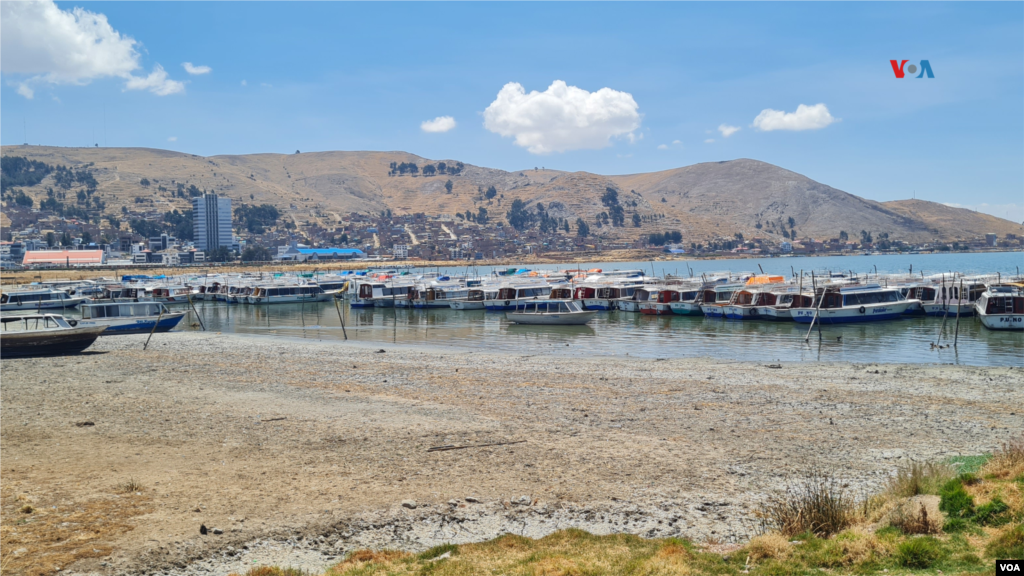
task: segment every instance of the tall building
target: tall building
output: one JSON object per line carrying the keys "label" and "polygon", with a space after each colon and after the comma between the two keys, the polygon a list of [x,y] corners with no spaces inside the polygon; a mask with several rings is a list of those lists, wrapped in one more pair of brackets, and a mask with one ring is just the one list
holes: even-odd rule
{"label": "tall building", "polygon": [[207,251],[215,250],[220,247],[230,248],[232,244],[232,223],[231,200],[227,198],[221,198],[214,194],[206,194],[193,199],[193,223],[195,247],[200,250]]}

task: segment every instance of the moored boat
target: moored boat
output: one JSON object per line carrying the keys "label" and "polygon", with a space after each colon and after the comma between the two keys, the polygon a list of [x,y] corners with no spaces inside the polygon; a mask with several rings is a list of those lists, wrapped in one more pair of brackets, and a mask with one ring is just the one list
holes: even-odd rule
{"label": "moored boat", "polygon": [[576,300],[545,300],[539,299],[519,305],[515,310],[506,312],[506,318],[510,321],[517,324],[538,325],[583,325],[589,322],[596,315],[596,311],[584,311]]}
{"label": "moored boat", "polygon": [[107,328],[103,335],[142,333],[157,332],[166,332],[174,328],[188,312],[170,312],[164,304],[157,302],[106,302],[102,303],[83,304],[81,308],[82,316],[77,325],[85,327],[100,326]]}
{"label": "moored boat", "polygon": [[918,299],[904,299],[897,288],[884,288],[877,284],[837,284],[821,286],[817,289],[813,307],[794,309],[792,315],[795,322],[802,323],[811,323],[817,314],[817,321],[824,324],[850,323],[899,319],[908,308],[920,304]]}
{"label": "moored boat", "polygon": [[89,347],[106,328],[93,326],[83,327],[74,325],[62,316],[57,314],[28,314],[0,317],[2,332],[0,339],[0,357],[52,356],[78,353]]}
{"label": "moored boat", "polygon": [[1024,330],[1024,284],[1008,283],[991,285],[986,291],[982,293],[975,303],[976,314],[986,328],[992,330]]}
{"label": "moored boat", "polygon": [[89,301],[89,298],[82,296],[72,296],[61,290],[46,288],[48,289],[32,289],[7,291],[0,295],[0,311],[26,311],[75,308],[83,302]]}

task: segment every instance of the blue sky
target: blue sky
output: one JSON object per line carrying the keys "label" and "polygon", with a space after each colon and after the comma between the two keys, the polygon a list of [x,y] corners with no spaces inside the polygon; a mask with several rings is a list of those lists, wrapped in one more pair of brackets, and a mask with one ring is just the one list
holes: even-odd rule
{"label": "blue sky", "polygon": [[[60,2],[11,15],[13,2],[4,2],[0,96],[0,140],[4,144],[143,146],[205,155],[328,150],[395,150],[511,170],[536,166],[610,174],[644,172],[744,157],[773,163],[849,192],[877,200],[920,198],[969,207],[1024,221],[1024,3],[340,3]],[[64,55],[53,51],[91,50],[64,38],[81,31],[115,41],[111,51]],[[936,78],[895,78],[890,60],[929,61]],[[77,7],[106,17],[109,31],[92,25],[89,14],[69,15]],[[448,131],[424,131],[423,122],[446,116],[437,126]],[[184,64],[211,68],[206,74],[189,74]],[[35,40],[54,35],[44,55]],[[548,89],[557,81],[565,82],[568,93]]]}

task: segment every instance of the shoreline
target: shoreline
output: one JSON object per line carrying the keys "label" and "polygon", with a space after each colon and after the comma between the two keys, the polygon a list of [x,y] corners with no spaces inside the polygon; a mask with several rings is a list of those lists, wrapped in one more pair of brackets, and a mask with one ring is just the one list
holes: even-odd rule
{"label": "shoreline", "polygon": [[[577,253],[566,253],[566,258],[538,257],[511,259],[463,261],[416,261],[412,260],[350,261],[321,261],[314,264],[273,262],[242,264],[238,263],[208,263],[179,266],[147,265],[134,265],[124,268],[112,266],[98,266],[25,270],[4,270],[0,277],[0,286],[27,284],[34,281],[46,281],[62,279],[82,280],[102,276],[101,272],[114,272],[116,277],[120,272],[153,275],[165,274],[169,276],[186,274],[251,272],[266,271],[312,272],[330,270],[342,271],[401,266],[416,268],[457,268],[530,266],[541,265],[582,265],[596,263],[727,261],[738,260],[794,258],[863,257],[861,253],[815,253],[795,255],[712,255],[708,256],[676,255],[638,250],[627,251],[589,252],[582,256]],[[918,255],[1024,253],[1020,250],[986,250],[985,251],[923,252]],[[889,256],[910,255],[900,253],[878,253],[870,256]]]}
{"label": "shoreline", "polygon": [[[570,525],[598,533],[620,532],[726,542],[740,542],[751,535],[751,511],[764,495],[811,464],[835,465],[857,493],[876,489],[899,463],[990,451],[1024,425],[1024,373],[1020,368],[784,362],[779,369],[757,362],[691,359],[580,358],[349,342],[290,342],[229,334],[173,333],[155,335],[148,351],[141,350],[145,336],[102,337],[87,354],[46,360],[4,359],[2,400],[3,502],[5,537],[19,529],[17,507],[27,502],[42,510],[29,518],[42,523],[90,503],[126,526],[82,541],[83,554],[62,565],[63,572],[97,574],[164,572],[178,575],[228,572],[256,562],[321,569],[355,547],[423,549],[437,543],[479,541],[509,531],[538,536]],[[427,453],[432,446],[522,441],[518,444]],[[126,495],[115,488],[132,477],[142,489]],[[200,523],[225,534],[200,536]]]}

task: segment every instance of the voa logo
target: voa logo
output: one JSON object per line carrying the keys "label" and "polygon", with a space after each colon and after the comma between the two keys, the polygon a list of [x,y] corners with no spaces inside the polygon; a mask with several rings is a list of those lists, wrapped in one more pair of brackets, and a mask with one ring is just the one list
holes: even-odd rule
{"label": "voa logo", "polygon": [[905,66],[909,60],[890,60],[891,65],[896,78],[902,79],[908,74],[912,76],[920,71],[916,78],[934,78],[934,76],[929,60],[920,60],[920,66],[913,64]]}
{"label": "voa logo", "polygon": [[1000,576],[1019,575],[1023,573],[1022,568],[1024,561],[1018,560],[996,560],[996,576]]}

